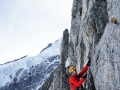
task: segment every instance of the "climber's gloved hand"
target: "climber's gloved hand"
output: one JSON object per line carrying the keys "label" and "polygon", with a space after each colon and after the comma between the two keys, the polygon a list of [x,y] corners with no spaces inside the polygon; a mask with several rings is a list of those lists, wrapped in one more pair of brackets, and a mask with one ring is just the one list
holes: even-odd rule
{"label": "climber's gloved hand", "polygon": [[91,62],[91,58],[93,53],[93,50],[90,50],[89,53],[88,57],[88,61],[87,66],[90,66]]}
{"label": "climber's gloved hand", "polygon": [[83,75],[83,76],[81,77],[85,79],[87,77],[87,73]]}
{"label": "climber's gloved hand", "polygon": [[90,57],[87,63],[87,66],[90,66],[91,62],[91,57]]}
{"label": "climber's gloved hand", "polygon": [[89,53],[88,57],[92,57],[93,53],[93,50],[90,50]]}

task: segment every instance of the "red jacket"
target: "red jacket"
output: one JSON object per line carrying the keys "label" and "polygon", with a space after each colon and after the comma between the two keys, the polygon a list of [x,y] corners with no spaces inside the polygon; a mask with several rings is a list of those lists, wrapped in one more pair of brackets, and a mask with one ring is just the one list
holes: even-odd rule
{"label": "red jacket", "polygon": [[84,75],[84,72],[85,74],[88,69],[88,66],[86,65],[81,71],[78,75],[71,75],[69,78],[70,90],[74,90],[81,86],[85,79],[83,78],[79,79],[78,76],[81,77]]}

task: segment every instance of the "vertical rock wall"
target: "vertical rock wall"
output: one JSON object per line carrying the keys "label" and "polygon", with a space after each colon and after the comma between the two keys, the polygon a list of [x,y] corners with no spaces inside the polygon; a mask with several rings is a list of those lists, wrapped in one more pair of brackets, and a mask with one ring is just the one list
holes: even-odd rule
{"label": "vertical rock wall", "polygon": [[[80,71],[82,67],[86,64],[88,55],[88,52],[92,49],[94,52],[92,59],[91,65],[89,70],[88,73],[87,79],[84,86],[85,86],[86,90],[120,90],[120,37],[120,11],[120,0],[73,0],[72,17],[70,35],[70,40],[69,53],[69,57],[71,61],[71,65],[76,65],[78,73]],[[114,20],[112,20],[113,18],[117,19],[117,23],[114,23]]]}
{"label": "vertical rock wall", "polygon": [[61,47],[60,58],[60,64],[62,69],[61,70],[61,74],[60,72],[61,76],[61,81],[60,83],[61,87],[60,85],[60,90],[68,90],[68,86],[69,87],[67,78],[68,78],[66,74],[66,72],[65,63],[68,57],[68,50],[69,38],[69,34],[68,29],[65,29],[64,33],[63,31],[63,39],[61,43]]}
{"label": "vertical rock wall", "polygon": [[66,74],[66,70],[65,65],[66,60],[68,57],[68,51],[69,37],[68,29],[65,29],[64,33],[63,31],[63,38],[61,44],[60,60],[60,63],[57,69],[56,68],[57,72],[54,73],[54,80],[52,84],[52,89],[51,86],[49,90],[69,90],[69,87],[67,79],[68,78]]}

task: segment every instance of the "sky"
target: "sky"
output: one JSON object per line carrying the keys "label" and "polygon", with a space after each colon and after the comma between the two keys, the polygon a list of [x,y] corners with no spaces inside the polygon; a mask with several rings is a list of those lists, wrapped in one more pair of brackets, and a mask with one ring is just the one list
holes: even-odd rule
{"label": "sky", "polygon": [[40,53],[41,50],[46,47],[49,43],[53,43],[58,39],[62,37],[63,33],[63,32],[66,28],[70,30],[71,20],[71,14],[72,4],[73,0],[0,0],[0,64],[2,64],[6,62],[14,60],[26,55],[31,56],[35,56]]}

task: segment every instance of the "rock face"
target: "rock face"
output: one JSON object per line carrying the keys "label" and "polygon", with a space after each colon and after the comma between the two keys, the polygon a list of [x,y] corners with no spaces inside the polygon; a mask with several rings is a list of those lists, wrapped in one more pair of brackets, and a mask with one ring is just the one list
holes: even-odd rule
{"label": "rock face", "polygon": [[[87,61],[88,53],[91,49],[95,52],[94,53],[92,57],[92,61],[91,64],[90,69],[88,72],[88,76],[86,82],[84,86],[85,86],[86,90],[120,90],[120,37],[120,23],[119,25],[120,19],[120,6],[117,4],[120,4],[120,0],[74,0],[73,3],[72,14],[72,18],[70,36],[70,43],[69,54],[71,62],[71,65],[75,65],[76,66],[78,71],[82,68]],[[112,18],[116,18],[117,19],[117,23],[110,21]]]}
{"label": "rock face", "polygon": [[[68,84],[67,77],[68,79],[66,72],[65,64],[66,60],[68,57],[68,50],[69,38],[69,34],[67,28],[63,33],[63,39],[61,43],[61,47],[60,60],[61,70],[60,74],[61,78],[60,83],[60,90],[68,90]],[[53,90],[52,88],[51,90]],[[57,90],[59,90],[58,88]],[[58,76],[58,78],[59,78],[59,77]],[[55,89],[54,88],[54,90],[55,90]]]}
{"label": "rock face", "polygon": [[[58,66],[57,72],[54,72],[54,78],[50,87],[48,90],[69,90],[64,86],[62,85],[66,85],[65,79],[63,73],[65,73],[65,68],[63,63],[64,61],[67,57],[67,55],[70,59],[70,65],[75,65],[77,69],[78,73],[80,71],[83,66],[87,63],[88,59],[89,51],[93,50],[92,60],[91,61],[91,65],[87,73],[88,73],[86,80],[84,84],[84,89],[87,90],[120,90],[120,37],[120,9],[120,0],[73,0],[72,16],[71,25],[70,36],[70,40],[68,48],[69,49],[68,54],[67,53],[63,54],[64,53],[63,49],[65,48],[64,44],[62,45],[61,56],[62,60],[59,67]],[[61,82],[60,78],[61,79],[63,80]]]}

